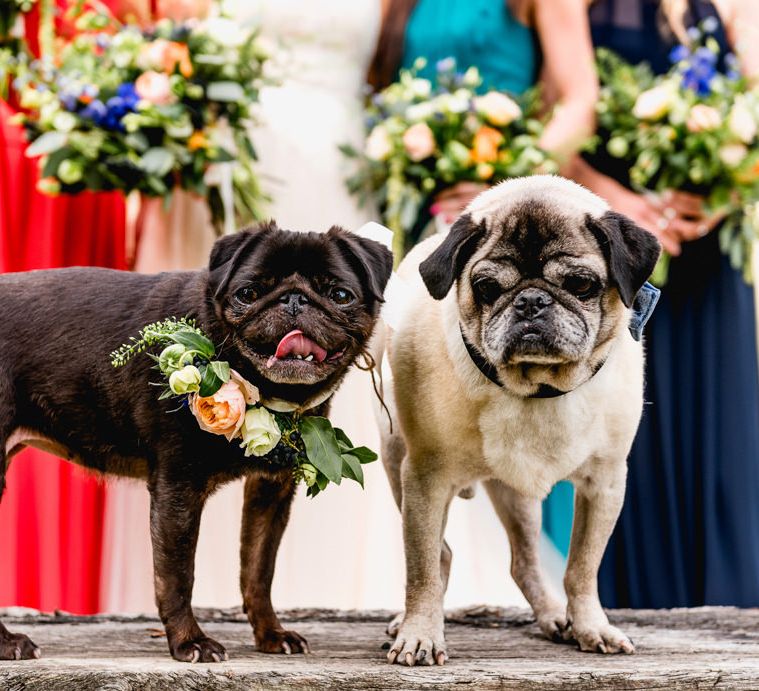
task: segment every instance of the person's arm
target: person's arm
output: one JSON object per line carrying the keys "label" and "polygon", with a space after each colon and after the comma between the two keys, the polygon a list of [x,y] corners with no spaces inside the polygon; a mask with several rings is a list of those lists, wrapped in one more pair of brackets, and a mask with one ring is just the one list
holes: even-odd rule
{"label": "person's arm", "polygon": [[728,39],[739,60],[742,72],[748,77],[755,87],[759,85],[759,4],[754,0],[715,0],[715,5],[720,14],[726,29]]}
{"label": "person's arm", "polygon": [[567,162],[593,133],[595,126],[595,106],[599,90],[587,13],[587,0],[532,0],[532,21],[537,32],[543,55],[544,64],[542,78],[545,83],[544,90],[553,100],[553,115],[547,124],[541,139],[541,146],[553,154],[560,164]]}

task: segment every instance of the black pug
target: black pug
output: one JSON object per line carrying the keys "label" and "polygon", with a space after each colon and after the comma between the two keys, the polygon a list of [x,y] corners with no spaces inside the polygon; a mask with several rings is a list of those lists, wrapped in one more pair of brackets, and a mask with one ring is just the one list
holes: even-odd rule
{"label": "black pug", "polygon": [[[246,458],[237,444],[201,430],[189,410],[170,412],[177,402],[157,400],[156,375],[149,357],[139,357],[118,370],[111,365],[109,354],[145,325],[171,316],[195,318],[233,368],[259,388],[262,397],[282,399],[300,404],[335,389],[371,336],[392,268],[392,255],[383,245],[333,226],[327,233],[290,233],[271,223],[218,239],[206,270],[145,275],[102,269],[78,268],[0,275],[0,485],[2,497],[8,463],[26,445],[47,449],[94,471],[146,479],[151,497],[150,527],[153,547],[156,600],[172,657],[183,662],[217,662],[228,658],[223,646],[202,633],[191,608],[195,552],[202,509],[207,498],[219,485],[242,476],[246,478],[241,543],[241,586],[244,604],[259,650],[267,652],[307,652],[307,642],[297,633],[283,629],[271,605],[270,590],[277,550],[287,522],[295,485],[290,470],[268,470],[257,457]],[[28,637],[10,633],[0,622],[0,659],[39,658],[39,650]],[[325,415],[327,400],[310,412]],[[302,331],[302,338],[283,338],[294,331]]]}

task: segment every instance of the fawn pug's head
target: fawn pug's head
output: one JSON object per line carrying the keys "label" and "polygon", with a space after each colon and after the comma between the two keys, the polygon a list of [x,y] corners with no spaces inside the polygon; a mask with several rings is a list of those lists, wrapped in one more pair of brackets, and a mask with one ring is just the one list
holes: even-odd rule
{"label": "fawn pug's head", "polygon": [[660,251],[657,239],[625,217],[610,210],[606,202],[579,185],[555,176],[536,176],[506,181],[475,198],[440,245],[420,266],[421,275],[432,297],[442,300],[454,284],[462,334],[495,371],[504,387],[520,396],[536,396],[544,386],[563,392],[572,390],[589,379],[603,365],[615,337],[626,328],[633,299],[653,269]]}
{"label": "fawn pug's head", "polygon": [[214,247],[209,266],[209,295],[215,302],[215,311],[228,330],[228,341],[261,377],[276,385],[322,388],[335,385],[365,345],[373,330],[392,267],[392,254],[380,243],[360,237],[338,227],[332,227],[326,233],[285,231],[272,222],[220,239]]}

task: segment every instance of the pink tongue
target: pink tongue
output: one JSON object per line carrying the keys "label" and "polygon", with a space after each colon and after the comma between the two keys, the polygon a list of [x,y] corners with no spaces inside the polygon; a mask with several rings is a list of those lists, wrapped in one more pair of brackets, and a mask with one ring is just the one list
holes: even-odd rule
{"label": "pink tongue", "polygon": [[316,343],[307,337],[299,330],[293,330],[282,338],[277,347],[274,355],[267,364],[270,366],[278,359],[299,355],[304,358],[313,354],[313,359],[318,362],[323,362],[327,357],[328,353]]}

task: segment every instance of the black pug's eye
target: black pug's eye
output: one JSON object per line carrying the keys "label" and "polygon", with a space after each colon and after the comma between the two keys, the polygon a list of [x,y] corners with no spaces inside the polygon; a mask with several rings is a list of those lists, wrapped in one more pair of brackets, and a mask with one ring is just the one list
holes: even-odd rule
{"label": "black pug's eye", "polygon": [[474,281],[472,287],[476,298],[481,304],[490,305],[494,303],[503,293],[500,284],[495,280],[491,278],[479,278]]}
{"label": "black pug's eye", "polygon": [[586,300],[598,294],[600,287],[597,280],[586,275],[577,274],[579,275],[568,276],[564,279],[562,287],[580,300]]}
{"label": "black pug's eye", "polygon": [[340,287],[335,287],[330,290],[328,296],[332,301],[341,306],[346,306],[352,304],[356,299],[352,292],[347,289]]}
{"label": "black pug's eye", "polygon": [[235,301],[242,305],[249,305],[258,298],[258,293],[254,285],[247,285],[237,290],[234,294]]}

